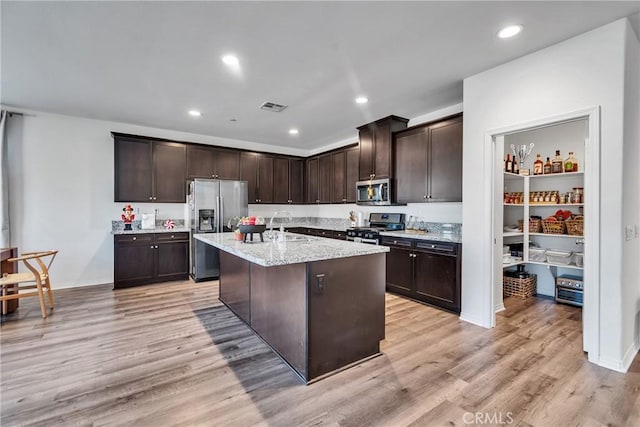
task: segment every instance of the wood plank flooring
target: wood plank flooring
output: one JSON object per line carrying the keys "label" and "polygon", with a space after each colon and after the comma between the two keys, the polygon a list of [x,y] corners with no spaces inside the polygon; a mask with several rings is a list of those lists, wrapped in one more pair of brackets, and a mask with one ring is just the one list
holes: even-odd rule
{"label": "wood plank flooring", "polygon": [[306,387],[251,331],[217,300],[218,282],[175,282],[114,291],[107,285],[55,291],[57,309],[46,319],[41,319],[37,300],[21,300],[19,312],[2,319],[0,344],[1,426],[118,425],[312,426],[317,425],[368,426],[450,426],[473,425],[566,426],[640,426],[640,357],[636,357],[629,373],[621,374],[589,364],[581,348],[581,310],[545,299],[505,300],[507,310],[499,315],[497,328],[488,330],[460,321],[456,316],[389,294],[386,299],[386,338],[382,343],[383,355]]}

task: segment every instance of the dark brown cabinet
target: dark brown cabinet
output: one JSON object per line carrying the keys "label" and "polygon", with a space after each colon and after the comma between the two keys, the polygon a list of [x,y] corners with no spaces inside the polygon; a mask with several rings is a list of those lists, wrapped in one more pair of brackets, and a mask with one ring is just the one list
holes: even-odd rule
{"label": "dark brown cabinet", "polygon": [[333,172],[331,182],[331,203],[343,203],[347,201],[346,188],[347,190],[346,181],[346,151],[340,151],[331,155],[332,161],[331,167]]}
{"label": "dark brown cabinet", "polygon": [[187,177],[192,178],[238,179],[240,175],[239,171],[240,155],[240,151],[219,149],[212,147],[206,147],[194,145],[187,146]]}
{"label": "dark brown cabinet", "polygon": [[461,266],[459,244],[454,243],[395,238],[384,236],[381,243],[390,247],[390,251],[387,255],[386,266],[386,281],[388,290],[459,314],[461,305],[460,266]]}
{"label": "dark brown cabinet", "polygon": [[347,203],[356,203],[356,185],[359,179],[359,151],[357,146],[352,148],[345,150],[345,168],[345,181],[346,189],[345,191]]}
{"label": "dark brown cabinet", "polygon": [[242,152],[240,155],[240,180],[248,181],[248,203],[258,203],[257,188],[257,184],[258,176],[257,172],[258,166],[258,153]]}
{"label": "dark brown cabinet", "polygon": [[304,179],[304,165],[302,159],[293,159],[276,157],[273,159],[274,179],[274,189],[273,203],[282,204],[304,203],[303,191]]}
{"label": "dark brown cabinet", "polygon": [[457,202],[462,200],[462,116],[457,116],[436,123],[426,124],[396,133],[394,137],[395,191],[397,203],[426,202]]}
{"label": "dark brown cabinet", "polygon": [[358,128],[360,144],[359,145],[359,176],[360,180],[387,178],[393,178],[392,136],[393,132],[396,132],[406,128],[408,119],[395,116],[389,116]]}
{"label": "dark brown cabinet", "polygon": [[258,171],[257,189],[258,203],[273,203],[274,199],[274,168],[273,157],[265,154],[258,154]]}
{"label": "dark brown cabinet", "polygon": [[269,155],[249,152],[242,152],[240,155],[240,179],[248,182],[248,200],[249,204],[267,203],[274,203],[274,157]]}
{"label": "dark brown cabinet", "polygon": [[319,163],[319,159],[316,157],[306,160],[306,185],[307,189],[306,194],[306,203],[319,203]]}
{"label": "dark brown cabinet", "polygon": [[118,235],[114,236],[114,288],[120,288],[172,280],[183,280],[188,278],[189,259],[188,255],[189,245],[189,234],[184,232],[175,233],[151,233]]}
{"label": "dark brown cabinet", "polygon": [[114,145],[115,187],[114,202],[151,202],[184,203],[186,199],[186,145],[178,143],[155,141],[118,134],[114,134]]}
{"label": "dark brown cabinet", "polygon": [[318,199],[320,203],[332,203],[332,198],[331,193],[333,176],[332,165],[332,155],[328,154],[328,155],[319,156],[318,161],[319,187],[318,190]]}

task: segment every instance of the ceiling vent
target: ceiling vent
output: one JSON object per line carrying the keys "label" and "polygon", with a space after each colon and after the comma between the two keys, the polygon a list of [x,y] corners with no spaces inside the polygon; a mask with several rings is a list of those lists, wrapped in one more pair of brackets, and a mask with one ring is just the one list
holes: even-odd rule
{"label": "ceiling vent", "polygon": [[275,103],[266,101],[262,104],[261,104],[259,108],[268,111],[277,112],[281,112],[288,107],[285,105]]}

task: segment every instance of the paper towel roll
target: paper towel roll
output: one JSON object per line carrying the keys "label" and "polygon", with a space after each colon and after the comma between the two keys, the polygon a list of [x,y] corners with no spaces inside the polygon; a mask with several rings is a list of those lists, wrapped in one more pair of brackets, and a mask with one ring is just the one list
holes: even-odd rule
{"label": "paper towel roll", "polygon": [[362,211],[358,211],[360,212],[357,212],[357,226],[360,227],[364,227],[365,225],[364,218],[364,214]]}

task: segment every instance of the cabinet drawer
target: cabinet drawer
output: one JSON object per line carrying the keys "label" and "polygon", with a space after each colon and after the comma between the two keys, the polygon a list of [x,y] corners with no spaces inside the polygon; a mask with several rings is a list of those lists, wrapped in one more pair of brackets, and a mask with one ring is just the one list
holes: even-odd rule
{"label": "cabinet drawer", "polygon": [[333,238],[333,234],[334,234],[332,230],[327,230],[317,229],[315,231],[317,232],[314,234],[320,237],[331,238]]}
{"label": "cabinet drawer", "polygon": [[457,255],[457,244],[453,243],[442,242],[434,241],[416,241],[416,249],[425,250],[425,251],[442,253],[444,254]]}
{"label": "cabinet drawer", "polygon": [[188,241],[189,239],[189,233],[185,232],[169,233],[170,232],[166,233],[159,233],[155,234],[156,240],[156,242],[177,241]]}
{"label": "cabinet drawer", "polygon": [[153,234],[149,233],[150,234],[137,234],[115,235],[114,238],[114,242],[118,244],[137,243],[151,243],[154,241]]}
{"label": "cabinet drawer", "polygon": [[387,236],[381,236],[381,244],[386,246],[406,248],[413,248],[413,241],[410,239],[402,238]]}
{"label": "cabinet drawer", "polygon": [[342,240],[346,240],[346,235],[347,237],[346,231],[334,231],[333,236],[335,239]]}

